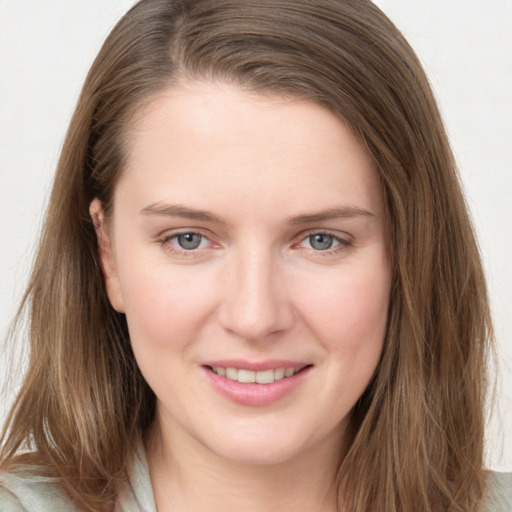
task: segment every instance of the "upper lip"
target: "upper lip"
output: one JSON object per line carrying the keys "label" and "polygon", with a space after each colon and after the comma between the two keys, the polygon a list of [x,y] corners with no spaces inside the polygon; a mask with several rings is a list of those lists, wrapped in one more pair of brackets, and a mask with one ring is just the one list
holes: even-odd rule
{"label": "upper lip", "polygon": [[230,359],[228,360],[217,360],[207,361],[203,363],[203,366],[213,367],[232,368],[256,371],[275,370],[281,368],[294,368],[296,371],[310,365],[310,363],[286,360],[278,360],[252,361],[237,359]]}

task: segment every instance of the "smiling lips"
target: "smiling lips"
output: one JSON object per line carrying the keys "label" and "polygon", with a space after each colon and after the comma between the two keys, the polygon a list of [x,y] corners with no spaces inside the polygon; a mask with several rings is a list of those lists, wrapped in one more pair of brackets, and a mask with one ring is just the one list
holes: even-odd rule
{"label": "smiling lips", "polygon": [[226,368],[218,366],[219,367],[211,367],[212,371],[221,377],[225,377],[230,380],[242,383],[248,383],[269,384],[292,376],[300,370],[292,367],[288,368],[282,367],[281,368],[258,371],[243,369],[239,369],[231,367]]}
{"label": "smiling lips", "polygon": [[303,381],[313,366],[309,364],[282,361],[257,364],[252,364],[244,362],[230,361],[222,362],[218,361],[203,365],[208,378],[215,389],[231,401],[248,406],[263,406],[272,404],[289,394]]}

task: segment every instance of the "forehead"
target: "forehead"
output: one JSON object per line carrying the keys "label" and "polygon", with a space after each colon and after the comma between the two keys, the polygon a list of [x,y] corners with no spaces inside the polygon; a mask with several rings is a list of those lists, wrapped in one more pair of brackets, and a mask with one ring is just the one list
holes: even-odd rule
{"label": "forehead", "polygon": [[[130,185],[142,201],[183,200],[193,201],[199,198],[229,197],[239,201],[252,199],[256,208],[282,201],[283,194],[298,203],[308,200],[337,204],[341,201],[348,203],[356,201],[366,203],[360,207],[376,206],[382,193],[372,159],[364,146],[339,117],[316,103],[301,99],[248,93],[228,84],[216,83],[192,83],[177,87],[170,87],[157,95],[137,112],[128,131],[128,152],[127,165],[119,184],[120,190]],[[254,194],[260,198],[254,203]]]}

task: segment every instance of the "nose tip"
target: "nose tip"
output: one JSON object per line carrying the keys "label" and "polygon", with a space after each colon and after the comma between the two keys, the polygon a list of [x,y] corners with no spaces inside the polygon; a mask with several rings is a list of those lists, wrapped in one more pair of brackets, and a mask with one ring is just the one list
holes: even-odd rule
{"label": "nose tip", "polygon": [[264,261],[260,258],[246,258],[239,264],[237,271],[232,273],[226,284],[224,298],[219,316],[222,326],[227,330],[248,341],[261,341],[273,334],[287,330],[291,326],[294,316],[279,269],[273,262]]}

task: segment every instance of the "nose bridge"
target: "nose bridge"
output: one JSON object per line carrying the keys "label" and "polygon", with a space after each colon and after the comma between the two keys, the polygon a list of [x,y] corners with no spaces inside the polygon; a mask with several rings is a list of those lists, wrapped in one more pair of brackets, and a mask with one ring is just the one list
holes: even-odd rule
{"label": "nose bridge", "polygon": [[282,267],[271,249],[254,245],[238,252],[233,256],[232,267],[226,285],[226,296],[223,304],[222,321],[225,328],[248,340],[262,340],[268,335],[286,329],[289,325],[292,317],[283,282]]}

